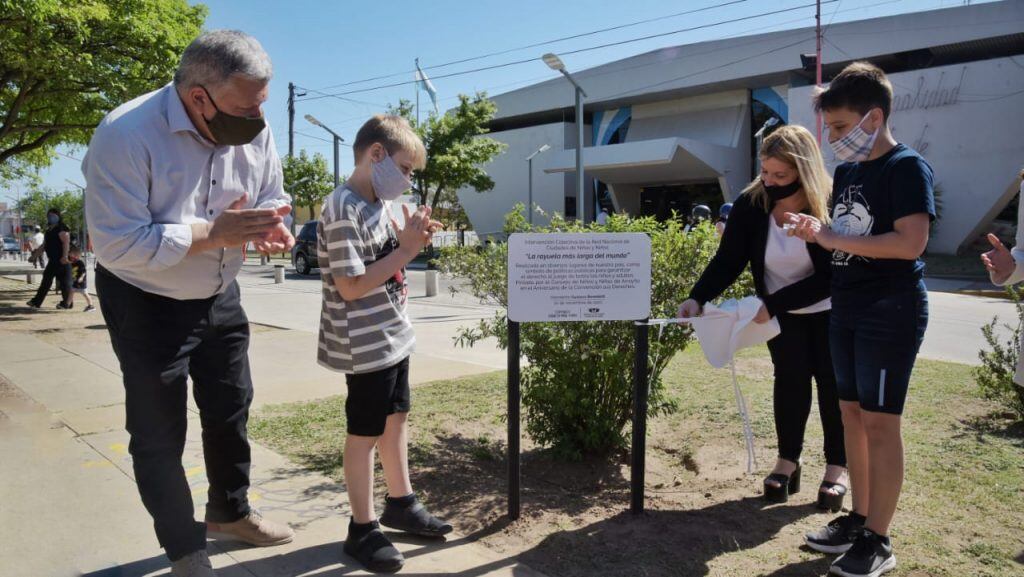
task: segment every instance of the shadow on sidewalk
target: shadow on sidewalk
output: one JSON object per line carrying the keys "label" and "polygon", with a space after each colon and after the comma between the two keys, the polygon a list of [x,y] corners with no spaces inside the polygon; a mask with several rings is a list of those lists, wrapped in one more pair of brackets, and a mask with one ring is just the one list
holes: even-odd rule
{"label": "shadow on sidewalk", "polygon": [[[343,541],[332,542],[316,545],[275,555],[272,548],[267,550],[267,557],[249,561],[244,561],[216,569],[218,577],[288,577],[302,575],[316,575],[320,577],[335,577],[366,571],[360,564],[343,553]],[[169,576],[169,561],[161,555],[130,563],[82,574],[82,577],[143,577],[151,575],[162,577]],[[397,543],[409,543],[418,547],[405,552],[406,564],[417,558],[470,543],[476,538],[469,536],[448,542],[403,536],[391,533],[390,537]],[[458,571],[445,571],[440,567],[429,572],[403,570],[400,574],[405,577],[427,577],[439,575],[451,575],[457,577],[478,577],[517,563],[515,557],[507,557]],[[239,544],[209,541],[208,549],[215,566],[222,551],[227,554],[247,547]],[[532,570],[513,568],[512,575],[527,574],[536,575]]]}
{"label": "shadow on sidewalk", "polygon": [[[650,511],[638,518],[627,512],[577,529],[554,533],[520,556],[511,556],[459,571],[445,571],[440,567],[429,572],[402,571],[401,576],[410,577],[444,574],[460,577],[478,577],[521,562],[549,575],[561,577],[580,577],[594,575],[642,575],[649,577],[710,574],[710,562],[722,555],[752,549],[774,538],[778,531],[814,511],[807,505],[766,508],[761,497],[749,497],[690,511]],[[361,566],[344,554],[341,540],[277,554],[268,548],[266,558],[243,562],[217,570],[218,577],[315,575],[336,577],[362,571]],[[389,532],[394,542],[413,545],[405,554],[407,561],[469,544],[489,534],[505,530],[510,524],[503,519],[475,533],[449,541],[428,540]],[[168,566],[167,560],[160,556],[86,574],[82,577],[143,577]],[[768,577],[808,577],[826,574],[833,557],[824,557],[785,566],[769,573],[770,567],[756,574]],[[211,555],[222,551],[229,553],[246,547],[238,544],[217,542],[211,545]],[[512,575],[532,573],[530,568],[512,568]]]}

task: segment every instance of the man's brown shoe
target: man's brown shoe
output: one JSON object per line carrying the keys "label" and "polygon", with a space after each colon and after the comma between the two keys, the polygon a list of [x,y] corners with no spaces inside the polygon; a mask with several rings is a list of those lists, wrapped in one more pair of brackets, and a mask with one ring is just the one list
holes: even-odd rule
{"label": "man's brown shoe", "polygon": [[200,550],[189,554],[176,561],[172,562],[172,577],[216,577],[206,551]]}
{"label": "man's brown shoe", "polygon": [[247,516],[237,521],[229,523],[217,523],[206,520],[208,538],[242,541],[251,545],[264,547],[279,545],[291,542],[294,536],[294,532],[289,526],[265,519],[257,510],[253,509]]}

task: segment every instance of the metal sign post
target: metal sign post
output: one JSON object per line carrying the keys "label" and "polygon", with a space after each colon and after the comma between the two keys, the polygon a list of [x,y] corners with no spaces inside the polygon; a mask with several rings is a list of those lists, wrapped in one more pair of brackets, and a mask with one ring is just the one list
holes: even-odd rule
{"label": "metal sign post", "polygon": [[647,412],[648,406],[649,383],[647,378],[649,337],[649,326],[645,320],[634,325],[635,338],[634,375],[634,406],[632,430],[631,471],[631,513],[640,514],[644,511],[645,465]]}
{"label": "metal sign post", "polygon": [[510,520],[517,520],[521,515],[520,425],[521,414],[520,373],[520,322],[634,321],[634,398],[631,479],[631,511],[638,515],[644,511],[646,428],[649,388],[648,373],[650,293],[651,281],[651,241],[644,233],[524,233],[509,236],[508,285],[508,513]]}
{"label": "metal sign post", "polygon": [[507,402],[508,410],[507,420],[508,432],[508,515],[511,520],[517,520],[520,515],[521,476],[520,471],[521,454],[520,449],[520,405],[521,401],[520,386],[520,327],[518,322],[508,320],[508,398]]}

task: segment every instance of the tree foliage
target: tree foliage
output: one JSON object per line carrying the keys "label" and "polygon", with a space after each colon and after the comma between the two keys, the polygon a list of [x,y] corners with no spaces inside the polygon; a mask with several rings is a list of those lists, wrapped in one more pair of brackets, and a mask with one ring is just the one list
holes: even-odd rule
{"label": "tree foliage", "polygon": [[482,167],[506,148],[505,144],[486,136],[489,131],[488,126],[498,107],[482,91],[471,97],[464,94],[459,95],[459,105],[452,111],[443,115],[432,114],[417,124],[415,109],[409,101],[401,100],[398,106],[390,108],[390,113],[403,116],[412,124],[428,149],[426,167],[416,173],[421,185],[420,203],[431,207],[449,225],[468,224],[457,197],[457,191],[461,188],[468,186],[479,192],[486,192],[493,189],[495,183]]}
{"label": "tree foliage", "polygon": [[186,0],[0,0],[0,181],[20,178],[28,171],[50,165],[57,145],[86,145],[94,128],[107,112],[138,95],[151,91],[170,81],[183,49],[199,34],[207,12],[204,5],[190,6]]}
{"label": "tree foliage", "polygon": [[63,221],[71,230],[71,234],[77,237],[82,229],[84,214],[83,197],[81,192],[77,190],[70,190],[58,192],[51,189],[36,189],[21,197],[19,207],[25,226],[38,225],[45,230],[47,226],[46,214],[52,208],[57,208],[61,213]]}
{"label": "tree foliage", "polygon": [[326,158],[321,153],[315,153],[311,158],[305,150],[301,150],[298,155],[283,158],[282,165],[285,191],[292,196],[294,206],[308,207],[312,209],[322,203],[323,199],[334,189],[334,182],[333,173],[328,170]]}

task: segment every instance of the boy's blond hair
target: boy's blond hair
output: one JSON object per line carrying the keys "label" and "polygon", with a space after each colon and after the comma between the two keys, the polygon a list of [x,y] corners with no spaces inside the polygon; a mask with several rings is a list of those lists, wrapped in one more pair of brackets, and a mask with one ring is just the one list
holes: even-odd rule
{"label": "boy's blond hair", "polygon": [[[824,223],[830,222],[828,205],[832,190],[832,179],[827,172],[816,140],[806,128],[798,125],[783,125],[764,138],[759,154],[762,159],[773,158],[781,161],[797,169],[801,186],[806,197],[811,215]],[[751,194],[752,203],[766,210],[770,210],[770,201],[759,176],[742,192]]]}
{"label": "boy's blond hair", "polygon": [[412,154],[416,169],[422,170],[426,164],[426,150],[422,141],[406,119],[400,116],[379,114],[373,117],[362,126],[357,133],[353,147],[355,159],[358,163],[366,151],[375,143],[380,143],[391,156],[399,151],[403,151]]}

